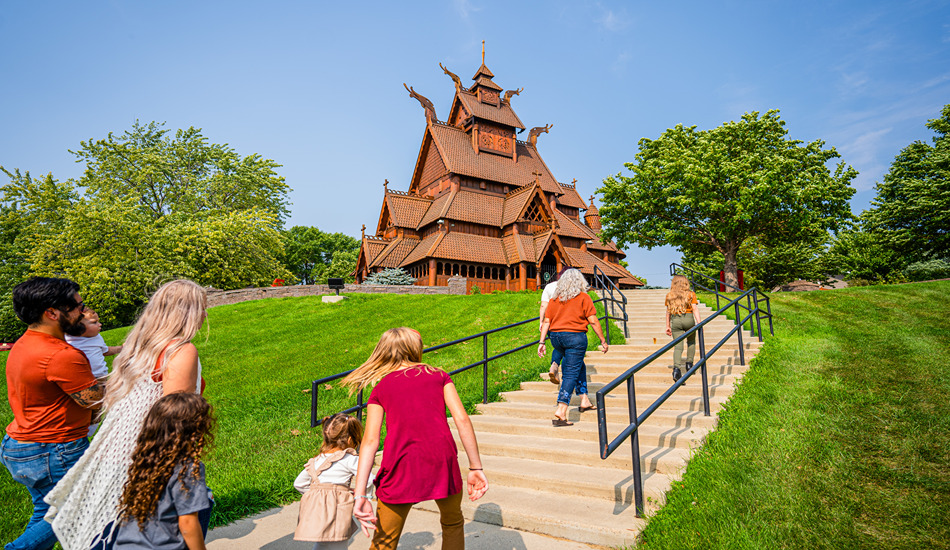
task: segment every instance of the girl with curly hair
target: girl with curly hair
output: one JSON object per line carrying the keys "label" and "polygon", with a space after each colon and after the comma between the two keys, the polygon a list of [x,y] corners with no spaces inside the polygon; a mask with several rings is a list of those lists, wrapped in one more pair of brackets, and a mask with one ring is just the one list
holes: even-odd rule
{"label": "girl with curly hair", "polygon": [[134,457],[120,500],[120,522],[114,548],[158,549],[175,548],[186,548],[190,550],[205,550],[204,538],[213,501],[211,493],[205,482],[205,470],[201,459],[204,449],[212,443],[214,422],[211,407],[203,397],[193,393],[181,392],[164,396],[155,403],[146,417],[135,448]]}

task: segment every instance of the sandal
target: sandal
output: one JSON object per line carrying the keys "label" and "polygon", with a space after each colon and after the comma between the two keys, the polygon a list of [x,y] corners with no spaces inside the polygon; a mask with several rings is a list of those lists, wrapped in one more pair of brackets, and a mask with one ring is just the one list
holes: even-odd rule
{"label": "sandal", "polygon": [[549,381],[554,384],[560,384],[560,380],[558,370],[553,370],[555,371],[549,371]]}
{"label": "sandal", "polygon": [[592,405],[587,407],[579,406],[578,411],[580,412],[584,412],[594,410],[596,409],[596,406]]}
{"label": "sandal", "polygon": [[556,427],[563,427],[572,426],[574,422],[569,422],[568,420],[555,417],[552,421],[553,426]]}

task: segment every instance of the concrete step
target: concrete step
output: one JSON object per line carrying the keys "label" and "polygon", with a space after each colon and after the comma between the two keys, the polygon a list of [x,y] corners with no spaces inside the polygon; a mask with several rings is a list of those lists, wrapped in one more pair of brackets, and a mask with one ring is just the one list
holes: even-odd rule
{"label": "concrete step", "polygon": [[[595,412],[578,413],[575,409],[576,414],[585,420],[571,426],[557,428],[553,427],[549,418],[541,419],[522,418],[516,423],[507,417],[480,415],[470,416],[477,434],[490,433],[514,436],[550,437],[565,440],[581,440],[597,442],[599,438],[597,429]],[[669,420],[671,424],[677,420],[660,417],[651,417],[650,421],[639,428],[640,440],[643,444],[681,448],[696,448],[708,432],[711,427],[674,427],[666,425],[664,421]]]}
{"label": "concrete step", "polygon": [[[598,374],[618,376],[640,362],[632,359],[625,361],[599,362],[595,363],[584,361],[589,375]],[[707,363],[706,368],[708,374],[742,374],[748,370],[748,365],[740,365],[736,359],[735,363],[725,362]],[[662,357],[642,367],[635,376],[650,374],[669,375],[673,362]]]}
{"label": "concrete step", "polygon": [[[576,440],[563,440],[559,438],[537,437],[523,435],[515,438],[505,434],[483,433],[477,435],[479,451],[487,456],[533,460],[545,462],[583,466],[597,465],[602,468],[612,468],[632,472],[632,457],[630,452],[616,452],[606,459],[599,459],[599,445],[596,441]],[[641,442],[640,449],[641,467],[644,472],[675,474],[684,470],[691,449],[651,445]],[[461,446],[455,433],[456,443]]]}
{"label": "concrete step", "polygon": [[[646,521],[635,517],[633,504],[622,504],[570,493],[556,493],[504,486],[499,483],[492,485],[489,479],[490,489],[480,500],[473,502],[463,497],[462,509],[466,519],[586,543],[604,546],[634,545],[637,534],[645,527]],[[436,511],[435,501],[427,501],[416,505],[421,509]]]}
{"label": "concrete step", "polygon": [[[693,398],[684,403],[680,398],[671,398],[652,414],[650,420],[665,418],[663,426],[676,427],[692,427],[696,426],[707,427],[715,424],[715,416],[704,417],[701,398]],[[528,402],[500,402],[477,405],[477,410],[484,415],[499,415],[514,419],[541,419],[551,422],[556,406],[555,401],[552,397],[547,404]],[[605,411],[609,423],[626,422],[628,415],[625,399],[616,407],[607,407]],[[582,420],[596,424],[596,411],[579,412],[577,406],[568,408],[568,420],[575,422]],[[638,412],[642,412],[646,407],[656,401],[654,397],[647,400],[637,399]],[[722,408],[721,404],[711,400],[710,412],[714,415]]]}
{"label": "concrete step", "polygon": [[[635,386],[637,394],[653,395],[657,396],[668,388],[673,384],[671,372],[667,372],[664,376],[635,374]],[[708,384],[710,397],[733,389],[738,379],[732,375],[708,376]],[[555,397],[559,386],[546,381],[538,382],[523,382],[520,386],[521,390],[538,393],[548,393]],[[699,392],[702,386],[702,380],[698,370],[676,393],[688,395]],[[588,379],[588,392],[592,396],[610,381],[595,381]],[[626,384],[625,382],[610,392],[610,395],[621,396],[626,396]]]}
{"label": "concrete step", "polygon": [[[701,384],[697,381],[694,385],[688,382],[667,399],[660,408],[676,408],[682,410],[702,410]],[[504,392],[500,395],[507,403],[529,403],[556,406],[557,393],[552,391],[532,391],[520,390],[512,392]],[[664,386],[660,389],[655,385],[648,388],[638,384],[637,389],[637,408],[641,411],[652,404],[670,386]],[[605,405],[608,411],[615,408],[626,412],[627,400],[625,389],[618,387],[605,396]],[[734,388],[720,385],[709,388],[711,406],[725,402],[733,394]],[[570,407],[579,407],[582,399],[575,395],[571,397]],[[589,388],[592,403],[594,390]]]}
{"label": "concrete step", "polygon": [[[586,497],[624,504],[632,504],[633,498],[632,471],[600,467],[599,460],[588,465],[563,464],[547,461],[506,457],[482,456],[482,464],[490,485],[519,488],[557,494],[580,494]],[[645,496],[655,503],[663,501],[672,481],[682,476],[672,474],[649,473],[643,476],[643,485]],[[467,457],[463,451],[459,456],[460,466],[464,474],[468,466]],[[629,448],[621,448],[615,452],[630,454]]]}

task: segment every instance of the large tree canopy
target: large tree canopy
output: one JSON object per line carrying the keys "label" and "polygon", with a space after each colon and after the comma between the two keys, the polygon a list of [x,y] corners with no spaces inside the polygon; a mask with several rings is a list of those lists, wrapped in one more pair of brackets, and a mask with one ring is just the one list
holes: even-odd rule
{"label": "large tree canopy", "polygon": [[73,152],[78,160],[86,163],[86,170],[79,183],[90,197],[110,199],[116,197],[134,198],[146,214],[155,219],[172,214],[187,215],[211,211],[234,211],[258,208],[272,213],[281,223],[288,213],[287,184],[274,170],[281,165],[255,154],[243,158],[226,145],[209,143],[198,128],[178,129],[173,136],[160,124],[153,122],[143,125],[136,122],[131,130],[117,137],[110,133],[106,139],[83,141],[79,150]]}
{"label": "large tree canopy", "polygon": [[941,117],[928,122],[927,127],[936,133],[932,145],[917,140],[902,150],[894,160],[889,171],[876,186],[877,194],[870,209],[861,216],[865,229],[874,234],[890,249],[897,253],[903,265],[895,266],[901,268],[916,261],[941,258],[950,260],[950,103],[942,108]]}
{"label": "large tree canopy", "polygon": [[284,262],[289,271],[303,284],[325,283],[328,277],[339,277],[353,283],[357,257],[360,246],[360,240],[341,233],[327,233],[320,231],[317,227],[295,226],[284,232]]}
{"label": "large tree canopy", "polygon": [[196,128],[176,131],[173,137],[157,123],[138,124],[120,137],[84,142],[76,155],[87,167],[81,180],[58,182],[51,174],[39,180],[17,171],[2,170],[11,180],[0,188],[0,300],[0,338],[16,337],[22,330],[8,307],[12,287],[29,275],[69,277],[80,284],[85,302],[98,311],[104,323],[111,326],[131,323],[149,294],[165,281],[185,276],[203,285],[229,289],[268,284],[276,278],[293,278],[281,263],[284,242],[280,230],[287,208],[288,186],[274,170],[280,165],[256,155],[241,157],[226,146],[209,143]]}
{"label": "large tree canopy", "polygon": [[739,122],[729,122],[710,130],[701,131],[680,125],[666,131],[656,140],[641,138],[635,161],[624,166],[633,173],[628,177],[619,174],[606,178],[598,192],[603,194],[604,206],[600,209],[604,239],[616,239],[620,247],[631,243],[649,248],[669,244],[689,253],[717,251],[722,254],[727,283],[736,285],[737,256],[744,243],[755,237],[759,244],[776,243],[788,246],[805,241],[814,242],[817,233],[837,228],[841,222],[851,218],[848,201],[855,191],[849,183],[858,173],[842,162],[831,172],[826,163],[840,156],[834,148],[826,149],[820,140],[809,143],[790,139],[776,109],[760,117],[758,112],[744,114]]}

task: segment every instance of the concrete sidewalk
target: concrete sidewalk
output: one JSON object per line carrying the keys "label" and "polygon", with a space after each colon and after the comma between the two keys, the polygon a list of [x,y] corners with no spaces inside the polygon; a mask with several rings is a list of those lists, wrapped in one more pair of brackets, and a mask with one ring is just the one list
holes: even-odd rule
{"label": "concrete sidewalk", "polygon": [[[313,543],[293,541],[293,533],[296,526],[299,502],[280,508],[276,508],[210,531],[207,537],[207,549],[212,550],[249,550],[253,549],[272,550],[311,550]],[[497,526],[479,522],[466,522],[466,550],[589,550],[598,547]],[[400,549],[424,550],[441,548],[441,530],[438,514],[414,508],[409,516],[399,544]],[[368,550],[371,541],[359,531],[350,541],[348,550]]]}

